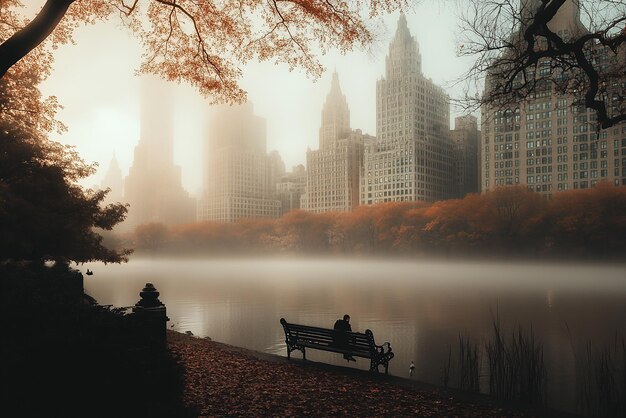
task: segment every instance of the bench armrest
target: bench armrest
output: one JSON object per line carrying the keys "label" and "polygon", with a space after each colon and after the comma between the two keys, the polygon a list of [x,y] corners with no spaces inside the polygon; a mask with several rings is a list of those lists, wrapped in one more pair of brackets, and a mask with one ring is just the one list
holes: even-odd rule
{"label": "bench armrest", "polygon": [[[379,353],[379,354],[383,354],[388,353],[392,351],[391,349],[390,342],[386,342],[381,345],[375,345],[376,348]],[[384,346],[387,345],[387,351],[385,352]]]}

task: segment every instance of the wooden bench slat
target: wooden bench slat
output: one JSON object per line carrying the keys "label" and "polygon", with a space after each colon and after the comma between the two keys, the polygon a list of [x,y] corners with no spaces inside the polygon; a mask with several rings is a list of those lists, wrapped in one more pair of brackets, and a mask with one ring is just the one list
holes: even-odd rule
{"label": "wooden bench slat", "polygon": [[[335,339],[338,334],[335,330],[324,330],[324,332],[320,332],[308,330],[303,328],[296,330],[290,327],[288,331],[288,335],[293,337],[302,338],[310,337],[313,338],[320,338]],[[345,333],[345,338],[350,341],[354,341],[362,344],[369,345],[369,341],[366,335],[352,332]]]}
{"label": "wooden bench slat", "polygon": [[[301,344],[306,344],[313,343],[330,347],[339,347],[339,349],[343,349],[334,341],[329,341],[306,339],[298,339],[293,342]],[[356,351],[371,352],[369,345],[361,345],[349,344],[344,346],[343,351]]]}
{"label": "wooden bench slat", "polygon": [[[323,336],[323,337],[312,335],[308,335],[304,334],[296,335],[290,334],[287,338],[298,340],[308,340],[306,339],[332,342],[337,343],[337,339],[333,337]],[[343,339],[340,341],[344,341],[344,344],[348,344],[357,346],[361,346],[370,347],[369,341],[352,340],[348,339],[347,341]]]}
{"label": "wooden bench slat", "polygon": [[313,326],[309,326],[305,325],[288,323],[288,326],[292,329],[296,329],[300,328],[305,329],[325,332],[334,331],[334,330],[326,328],[319,327]]}
{"label": "wooden bench slat", "polygon": [[[289,334],[306,334],[324,336],[333,336],[337,335],[337,331],[333,330],[313,330],[302,327],[298,328],[292,327],[290,326],[288,330]],[[345,334],[350,338],[364,341],[368,341],[368,337],[365,334],[352,332],[346,332]]]}
{"label": "wooden bench slat", "polygon": [[329,351],[338,353],[343,354],[349,354],[353,356],[365,358],[370,358],[370,352],[361,350],[362,351],[356,350],[346,350],[340,349],[336,347],[331,346],[327,346],[313,343],[302,344],[306,347],[320,349],[325,351]]}
{"label": "wooden bench slat", "polygon": [[[290,332],[307,332],[319,334],[325,334],[334,335],[337,331],[333,329],[329,329],[314,327],[310,327],[301,325],[293,324],[287,324]],[[362,333],[346,331],[345,334],[366,340],[367,336]]]}

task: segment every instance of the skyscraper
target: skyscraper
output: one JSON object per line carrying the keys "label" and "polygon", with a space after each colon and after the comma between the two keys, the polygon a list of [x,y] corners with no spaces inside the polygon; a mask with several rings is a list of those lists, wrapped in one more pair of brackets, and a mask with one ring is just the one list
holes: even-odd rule
{"label": "skyscraper", "polygon": [[[522,184],[535,191],[548,195],[558,191],[592,187],[599,181],[608,181],[615,185],[626,184],[626,128],[623,124],[599,132],[595,131],[595,113],[579,104],[581,98],[554,92],[551,83],[544,83],[530,96],[514,105],[505,107],[485,104],[482,108],[482,139],[481,144],[482,164],[481,185],[482,191],[488,191],[498,186]],[[548,26],[551,30],[566,39],[587,32],[579,17],[580,13],[578,0],[566,0]],[[599,44],[593,48],[594,63],[600,66],[611,66],[611,60],[608,55],[608,49]],[[539,76],[549,78],[554,74],[548,59],[538,62]],[[523,15],[526,6],[528,13],[537,5],[537,0],[529,0],[521,5]],[[490,83],[490,75],[485,84],[488,89]]]}
{"label": "skyscraper", "polygon": [[470,193],[478,193],[480,189],[480,131],[478,130],[477,117],[470,115],[467,115],[455,118],[455,129],[450,131],[453,144],[454,156],[454,178],[455,196],[461,198]]}
{"label": "skyscraper", "polygon": [[123,175],[116,157],[114,153],[108,169],[100,185],[102,189],[110,188],[110,192],[107,194],[105,202],[121,202],[123,197],[123,188],[124,182]]}
{"label": "skyscraper", "polygon": [[332,211],[346,212],[354,209],[359,203],[359,178],[363,157],[363,144],[368,135],[364,135],[360,130],[352,131],[350,127],[350,115],[347,101],[340,88],[338,73],[334,72],[332,78],[330,91],[323,106],[321,114],[321,125],[319,131],[319,150],[307,150],[306,192],[301,199],[301,209],[317,213]]}
{"label": "skyscraper", "polygon": [[293,167],[291,172],[284,173],[276,185],[277,198],[281,201],[281,215],[300,208],[301,201],[301,197],[306,191],[307,174],[304,165],[300,164]]}
{"label": "skyscraper", "polygon": [[405,15],[400,15],[398,26],[387,55],[385,76],[377,81],[376,109],[377,123],[376,141],[365,147],[363,170],[361,174],[361,204],[369,205],[383,202],[424,200],[431,201],[453,197],[453,152],[449,134],[449,99],[444,90],[422,75],[421,58],[417,42],[410,34]]}
{"label": "skyscraper", "polygon": [[239,106],[221,106],[216,112],[211,122],[210,130],[204,195],[198,206],[198,221],[234,222],[240,219],[269,218],[277,218],[280,212],[281,202],[275,198],[276,177],[285,167],[277,167],[283,162],[277,154],[269,156],[266,151],[266,121],[253,113],[253,106],[250,102]]}
{"label": "skyscraper", "polygon": [[327,96],[321,112],[321,124],[319,130],[319,149],[325,149],[331,147],[338,141],[346,137],[351,132],[350,123],[350,112],[346,97],[341,90],[338,73],[335,70],[332,75],[331,86],[330,90]]}
{"label": "skyscraper", "polygon": [[135,149],[133,163],[125,180],[124,198],[130,205],[128,216],[122,227],[131,228],[143,223],[156,222],[166,224],[175,224],[193,221],[195,217],[195,203],[182,187],[180,167],[173,164],[173,129],[174,109],[172,89],[156,79],[143,77],[141,87],[141,118],[140,139]]}

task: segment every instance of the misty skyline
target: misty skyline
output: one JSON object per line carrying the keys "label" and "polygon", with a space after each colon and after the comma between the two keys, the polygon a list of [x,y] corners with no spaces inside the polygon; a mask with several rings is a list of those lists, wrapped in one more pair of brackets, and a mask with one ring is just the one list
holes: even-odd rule
{"label": "misty skyline", "polygon": [[[53,138],[74,146],[86,160],[100,163],[98,172],[83,183],[90,187],[100,183],[115,152],[124,176],[128,174],[134,148],[139,140],[139,78],[134,75],[142,54],[139,44],[114,19],[110,22],[79,28],[75,36],[76,45],[62,46],[56,54],[55,70],[43,86],[44,94],[57,96],[64,108],[57,117],[69,126],[69,132]],[[327,71],[315,82],[297,69],[291,72],[284,66],[271,63],[253,63],[245,67],[241,83],[254,107],[255,113],[267,120],[267,149],[279,152],[288,170],[293,166],[305,163],[307,147],[317,148],[322,104],[330,86],[332,70],[337,70],[351,110],[351,127],[375,135],[376,80],[383,76],[385,57],[399,15],[395,13],[384,18],[384,25],[377,29],[378,38],[368,51],[354,51],[343,56],[333,51],[319,58]],[[461,93],[461,86],[449,87],[467,69],[469,60],[456,57],[458,16],[450,5],[432,4],[417,5],[407,13],[408,26],[418,41],[423,61],[423,73],[437,84],[442,85],[453,98]],[[182,169],[183,186],[196,197],[202,189],[202,170],[211,113],[208,102],[189,86],[169,83],[174,90],[174,160]],[[460,110],[451,108],[451,119],[461,114]]]}

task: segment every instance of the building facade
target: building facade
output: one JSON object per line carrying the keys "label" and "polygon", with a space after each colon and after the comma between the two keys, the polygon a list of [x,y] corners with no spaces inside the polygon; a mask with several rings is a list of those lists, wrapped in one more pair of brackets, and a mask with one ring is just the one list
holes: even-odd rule
{"label": "building facade", "polygon": [[104,190],[110,189],[103,203],[109,203],[122,202],[124,189],[124,180],[123,175],[115,154],[114,154],[110,163],[107,171],[99,187]]}
{"label": "building facade", "polygon": [[292,171],[284,174],[276,184],[276,191],[277,197],[281,202],[281,208],[280,215],[290,212],[290,211],[300,209],[301,197],[306,192],[307,174],[304,165],[300,164],[293,167]]}
{"label": "building facade", "polygon": [[449,132],[453,143],[454,159],[454,185],[455,197],[462,198],[470,193],[480,193],[480,132],[478,129],[477,117],[470,115],[467,115],[455,118],[455,128]]}
{"label": "building facade", "polygon": [[282,169],[276,166],[281,160],[274,155],[270,156],[266,151],[266,121],[254,114],[251,102],[240,106],[224,106],[217,109],[211,124],[205,182],[205,192],[198,204],[197,221],[235,222],[240,219],[276,218],[280,215],[281,202],[275,198],[276,174]]}
{"label": "building facade", "polygon": [[350,127],[350,115],[347,101],[340,88],[338,74],[334,72],[330,91],[323,106],[319,134],[319,150],[307,150],[307,173],[306,190],[301,199],[301,209],[316,213],[332,212],[349,212],[359,205],[359,182],[360,170],[363,160],[363,151],[364,141],[371,137],[358,130],[353,131]]}
{"label": "building facade", "polygon": [[[597,131],[594,112],[578,104],[581,98],[553,93],[551,83],[537,90],[534,94],[518,104],[504,109],[493,106],[482,106],[481,172],[481,191],[488,191],[503,185],[525,185],[530,189],[548,196],[559,191],[593,187],[598,181],[606,181],[616,185],[626,185],[626,125],[622,124],[605,130]],[[579,17],[580,13],[577,1],[568,0],[549,24],[551,30],[565,37],[587,32]],[[597,64],[611,65],[606,47],[598,46],[593,50]],[[546,76],[551,74],[550,61],[539,62],[539,72]],[[537,7],[536,0],[528,1],[528,7]],[[488,76],[486,86],[490,86]]]}
{"label": "building facade", "polygon": [[401,15],[396,32],[387,56],[385,77],[377,81],[376,108],[376,141],[368,143],[364,151],[364,163],[361,175],[360,203],[366,205],[395,201],[434,201],[453,197],[453,149],[449,134],[449,99],[445,91],[423,75],[421,67],[421,57],[416,40],[410,34],[405,16]]}
{"label": "building facade", "polygon": [[181,170],[173,161],[173,142],[174,112],[171,87],[157,79],[143,77],[141,87],[141,114],[140,139],[134,151],[134,159],[124,183],[124,200],[130,205],[127,220],[120,226],[124,229],[133,228],[140,224],[155,222],[169,225],[190,222],[195,220],[195,202],[182,187]]}

